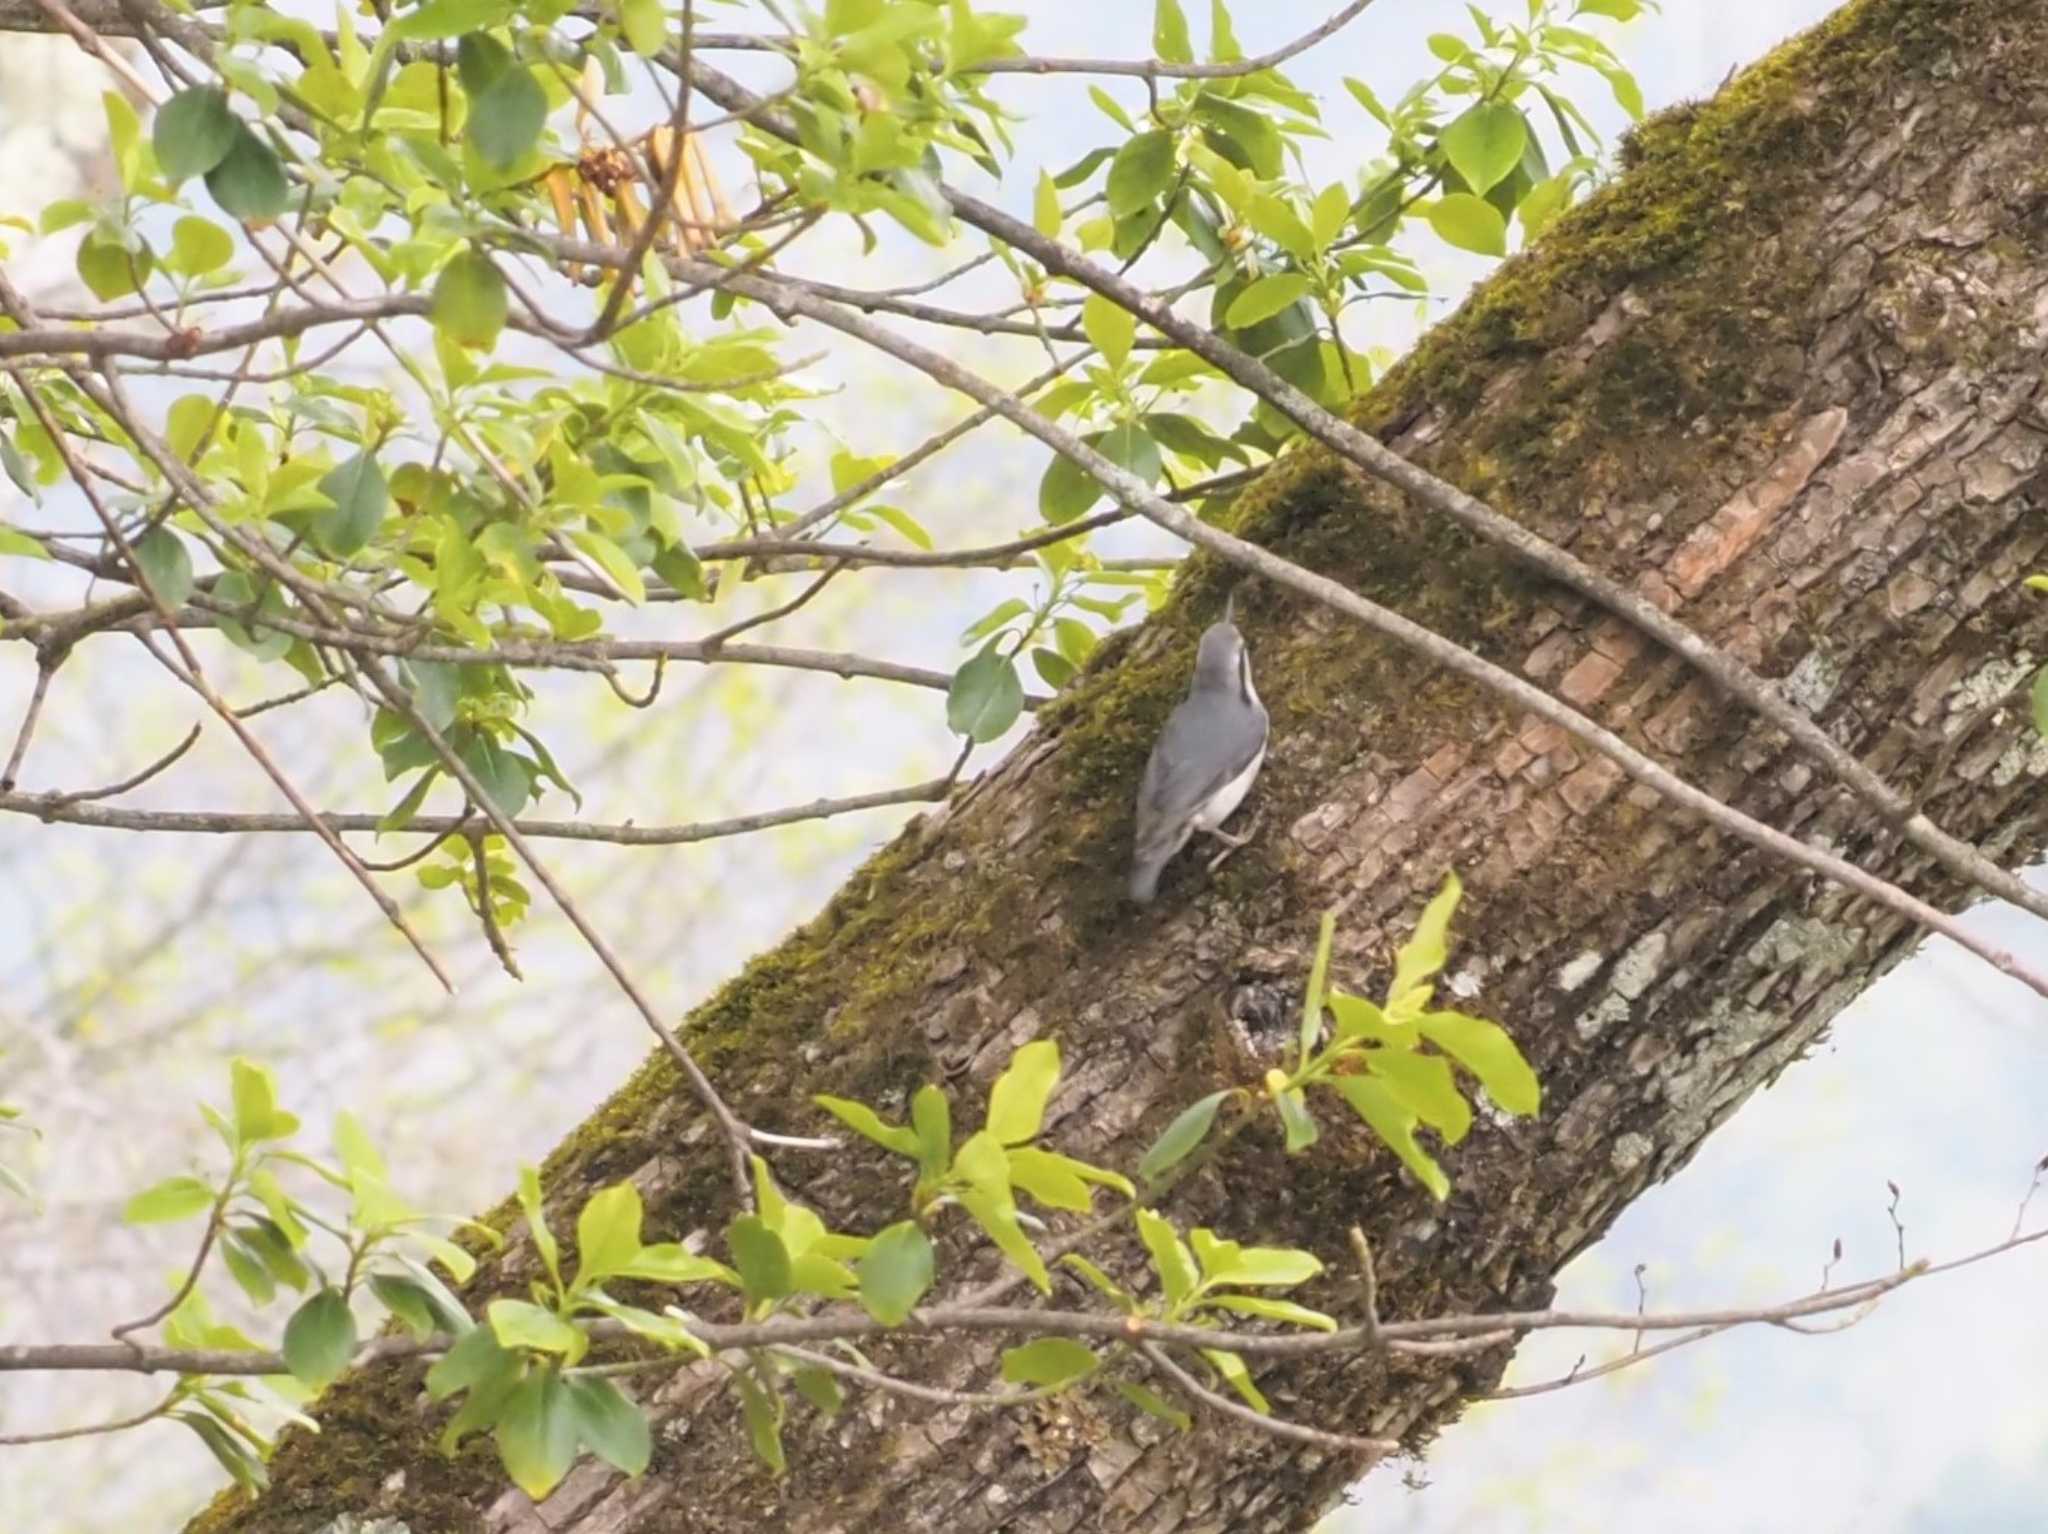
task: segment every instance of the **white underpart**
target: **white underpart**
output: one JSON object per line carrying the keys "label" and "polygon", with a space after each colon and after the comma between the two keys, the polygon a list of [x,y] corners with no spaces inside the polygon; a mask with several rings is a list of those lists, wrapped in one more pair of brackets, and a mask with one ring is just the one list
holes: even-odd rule
{"label": "white underpart", "polygon": [[[1262,765],[1266,749],[1263,744],[1241,774],[1224,784],[1195,815],[1192,822],[1193,829],[1205,833],[1214,832],[1224,823],[1243,800]],[[1246,699],[1255,709],[1261,706],[1251,679],[1249,664],[1241,661],[1240,677]]]}
{"label": "white underpart", "polygon": [[1242,773],[1222,786],[1195,815],[1192,822],[1194,829],[1203,832],[1213,832],[1224,823],[1243,800],[1260,769],[1265,753],[1263,746]]}

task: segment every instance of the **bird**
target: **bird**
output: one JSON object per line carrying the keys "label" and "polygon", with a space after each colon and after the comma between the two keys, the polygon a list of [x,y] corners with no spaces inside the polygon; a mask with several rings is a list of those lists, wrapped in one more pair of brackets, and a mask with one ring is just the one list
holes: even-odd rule
{"label": "bird", "polygon": [[1172,711],[1147,763],[1137,799],[1130,899],[1142,906],[1152,902],[1164,867],[1198,830],[1213,835],[1235,849],[1249,839],[1222,832],[1223,823],[1244,799],[1265,760],[1270,719],[1253,685],[1248,649],[1234,622],[1234,593],[1222,618],[1202,633],[1188,696]]}

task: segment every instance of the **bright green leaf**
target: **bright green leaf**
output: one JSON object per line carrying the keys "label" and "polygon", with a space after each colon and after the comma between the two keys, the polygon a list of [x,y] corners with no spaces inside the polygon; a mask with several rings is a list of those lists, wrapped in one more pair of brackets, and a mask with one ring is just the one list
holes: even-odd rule
{"label": "bright green leaf", "polygon": [[1331,1077],[1331,1083],[1372,1130],[1393,1151],[1437,1200],[1442,1201],[1449,1193],[1450,1182],[1436,1161],[1424,1150],[1414,1136],[1419,1117],[1383,1082],[1360,1074]]}
{"label": "bright green leaf", "polygon": [[786,1298],[793,1290],[790,1254],[782,1239],[757,1216],[747,1215],[735,1219],[727,1228],[727,1242],[747,1299],[752,1303],[770,1302]]}
{"label": "bright green leaf", "polygon": [[934,1276],[934,1256],[929,1237],[915,1221],[902,1221],[885,1228],[874,1237],[857,1264],[861,1303],[870,1315],[887,1326],[901,1325],[929,1289]]}
{"label": "bright green leaf", "polygon": [[1050,174],[1041,167],[1034,198],[1033,225],[1037,232],[1049,239],[1057,239],[1062,225],[1062,213],[1058,190]]}
{"label": "bright green leaf", "polygon": [[1506,1112],[1527,1117],[1541,1110],[1541,1088],[1536,1076],[1510,1036],[1495,1023],[1455,1012],[1427,1012],[1417,1019],[1417,1029],[1476,1078],[1493,1101]]}
{"label": "bright green leaf", "polygon": [[1483,196],[1513,170],[1521,159],[1529,137],[1527,124],[1518,108],[1497,100],[1477,102],[1444,128],[1439,140],[1447,158],[1475,195]]}
{"label": "bright green leaf", "polygon": [[1001,1369],[1004,1382],[1036,1387],[1057,1388],[1085,1378],[1100,1367],[1101,1360],[1092,1349],[1073,1339],[1048,1336],[1003,1351]]}
{"label": "bright green leaf", "polygon": [[1427,215],[1432,228],[1441,239],[1458,248],[1485,255],[1501,256],[1506,254],[1506,225],[1500,213],[1481,198],[1468,193],[1451,193],[1429,205]]}
{"label": "bright green leaf", "polygon": [[1163,1291],[1170,1307],[1178,1305],[1192,1293],[1199,1282],[1199,1274],[1192,1256],[1169,1221],[1151,1210],[1140,1208],[1134,1214],[1140,1236],[1161,1279]]}
{"label": "bright green leaf", "polygon": [[1233,329],[1244,329],[1258,324],[1291,307],[1313,290],[1315,284],[1307,275],[1296,272],[1283,272],[1259,278],[1236,295],[1225,314],[1225,323]]}
{"label": "bright green leaf", "polygon": [[1138,1178],[1148,1182],[1153,1181],[1184,1160],[1197,1149],[1206,1137],[1224,1100],[1232,1094],[1225,1090],[1209,1094],[1179,1113],[1145,1153],[1138,1166]]}
{"label": "bright green leaf", "polygon": [[1193,60],[1193,49],[1187,20],[1177,0],[1155,0],[1155,14],[1152,40],[1154,53],[1159,59],[1173,63],[1187,63]]}
{"label": "bright green leaf", "polygon": [[818,1093],[811,1100],[857,1133],[877,1144],[902,1155],[913,1157],[919,1154],[919,1141],[915,1133],[904,1126],[889,1124],[864,1103]]}
{"label": "bright green leaf", "polygon": [[1425,908],[1412,935],[1397,951],[1395,974],[1388,988],[1386,1008],[1396,1018],[1404,1018],[1403,1002],[1411,993],[1429,982],[1442,968],[1448,957],[1448,925],[1462,896],[1462,886],[1455,873],[1447,873],[1443,886]]}
{"label": "bright green leaf", "polygon": [[1061,1069],[1060,1053],[1056,1041],[1041,1038],[1019,1047],[991,1089],[985,1128],[1004,1146],[1021,1145],[1036,1138],[1041,1129],[1045,1105],[1059,1078]]}
{"label": "bright green leaf", "polygon": [[643,1214],[641,1195],[631,1182],[621,1182],[599,1190],[585,1204],[578,1219],[578,1286],[589,1286],[627,1268],[641,1252],[640,1232]]}
{"label": "bright green leaf", "polygon": [[1117,1392],[1125,1399],[1150,1415],[1167,1422],[1183,1432],[1191,1430],[1194,1421],[1191,1416],[1146,1386],[1131,1381],[1118,1381],[1115,1385]]}
{"label": "bright green leaf", "polygon": [[1112,369],[1121,369],[1129,357],[1135,337],[1136,319],[1132,313],[1104,295],[1091,293],[1084,302],[1082,314],[1083,329],[1091,343],[1099,350]]}
{"label": "bright green leaf", "polygon": [[133,1196],[123,1208],[123,1220],[130,1224],[164,1223],[188,1218],[211,1207],[216,1197],[216,1190],[194,1176],[172,1176]]}

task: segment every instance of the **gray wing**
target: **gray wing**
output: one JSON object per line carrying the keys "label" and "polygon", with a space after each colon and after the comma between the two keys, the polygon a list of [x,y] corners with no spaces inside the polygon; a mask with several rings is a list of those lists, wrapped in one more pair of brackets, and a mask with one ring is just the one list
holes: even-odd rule
{"label": "gray wing", "polygon": [[1174,709],[1149,760],[1138,795],[1135,842],[1139,858],[1178,850],[1194,814],[1225,785],[1245,771],[1266,744],[1268,723],[1264,708],[1246,709],[1238,700],[1190,697]]}

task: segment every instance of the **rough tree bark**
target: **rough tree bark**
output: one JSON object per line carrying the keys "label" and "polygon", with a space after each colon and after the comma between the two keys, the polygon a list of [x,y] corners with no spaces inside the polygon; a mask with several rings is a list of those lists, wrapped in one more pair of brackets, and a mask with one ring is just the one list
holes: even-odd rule
{"label": "rough tree bark", "polygon": [[[1384,983],[1386,954],[1449,867],[1469,884],[1449,985],[1469,1009],[1507,1022],[1546,1082],[1546,1112],[1532,1124],[1480,1127],[1445,1159],[1458,1191],[1438,1210],[1355,1125],[1331,1123],[1315,1157],[1290,1162],[1260,1126],[1171,1200],[1180,1221],[1314,1248],[1342,1270],[1345,1227],[1362,1220],[1378,1245],[1389,1314],[1543,1303],[1556,1270],[1820,1036],[1838,1010],[1914,945],[1901,921],[1673,814],[1586,752],[1321,611],[1255,586],[1236,593],[1274,725],[1256,840],[1212,878],[1184,857],[1147,915],[1119,903],[1137,769],[1231,576],[1204,561],[1168,613],[1105,652],[999,770],[881,851],[814,922],[753,963],[687,1024],[741,1115],[768,1129],[820,1131],[813,1090],[859,1096],[895,1113],[922,1080],[947,1077],[971,1106],[1017,1043],[1054,1036],[1069,1061],[1051,1139],[1072,1153],[1127,1167],[1173,1111],[1220,1082],[1257,1079],[1263,1020],[1297,999],[1317,912],[1340,907],[1338,972],[1355,989]],[[2016,583],[2043,554],[2041,373],[2048,332],[2048,45],[2034,0],[1863,0],[1700,105],[1668,112],[1635,135],[1626,175],[1488,285],[1371,396],[1360,417],[1387,441],[1655,596],[1768,674],[1948,826],[2014,863],[2040,851],[2047,752],[1999,701],[2048,630]],[[298,1533],[339,1512],[404,1518],[416,1532],[949,1529],[963,1534],[1302,1529],[1357,1466],[1209,1419],[1184,1436],[1092,1395],[1000,1417],[867,1397],[831,1424],[797,1408],[784,1482],[755,1467],[729,1405],[701,1372],[642,1382],[660,1420],[655,1468],[634,1483],[587,1463],[536,1513],[481,1447],[441,1460],[416,1364],[344,1380],[320,1406],[321,1434],[290,1437],[261,1500],[222,1499],[196,1529]],[[1541,679],[1749,813],[1830,844],[1946,905],[1963,897],[1845,795],[1632,632],[1312,453],[1247,496],[1240,530]],[[554,1208],[570,1212],[600,1182],[635,1176],[663,1237],[719,1228],[730,1214],[724,1152],[659,1056],[557,1152],[545,1172]],[[1455,1362],[1330,1360],[1261,1376],[1280,1412],[1422,1443],[1503,1367],[1503,1351]],[[903,1207],[894,1166],[784,1155],[784,1180],[844,1228],[874,1229]],[[987,1376],[984,1344],[905,1343],[921,1377],[962,1385]],[[523,1287],[532,1255],[520,1239],[477,1280],[479,1295]]]}

